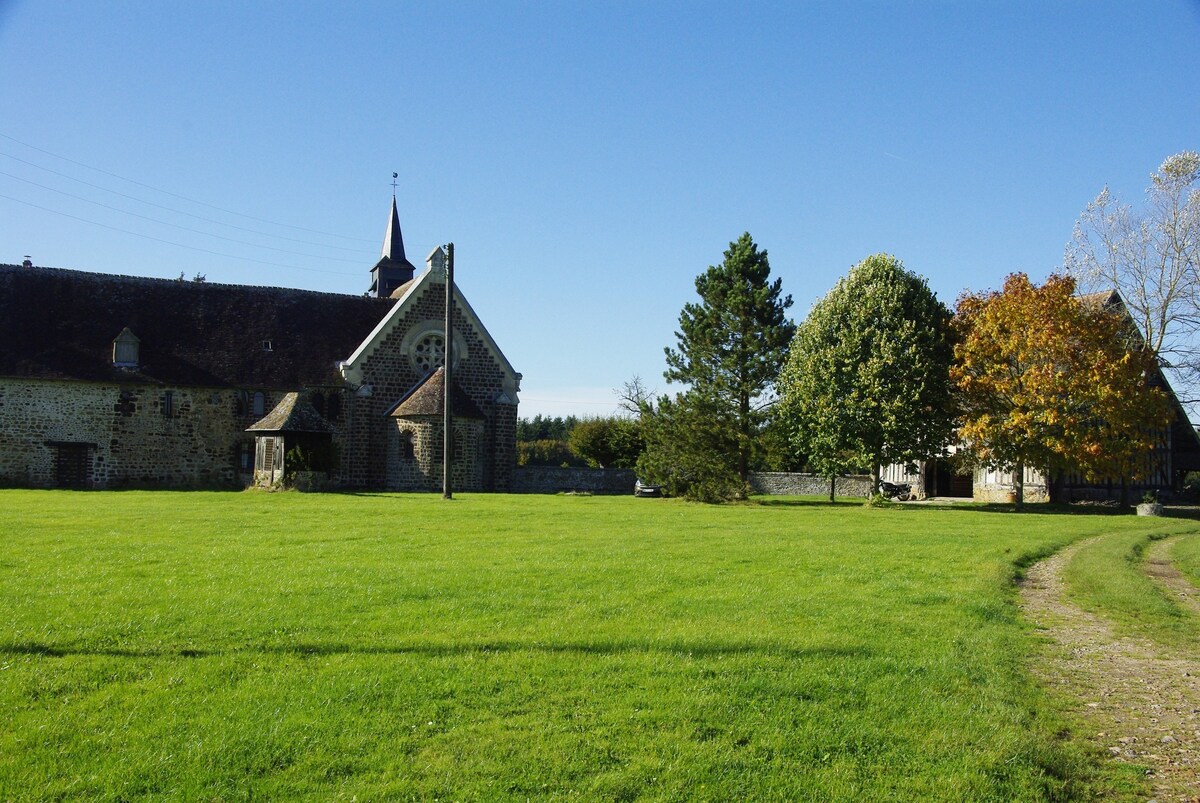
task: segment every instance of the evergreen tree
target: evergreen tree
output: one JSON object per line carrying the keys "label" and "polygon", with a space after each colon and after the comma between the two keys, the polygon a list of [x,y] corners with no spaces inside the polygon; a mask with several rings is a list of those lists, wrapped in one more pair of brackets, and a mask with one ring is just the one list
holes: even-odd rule
{"label": "evergreen tree", "polygon": [[[698,426],[703,419],[705,429],[716,426],[724,431],[724,441],[732,446],[736,476],[744,486],[756,449],[756,439],[766,419],[766,410],[773,401],[773,386],[796,328],[784,313],[793,304],[790,295],[781,297],[781,280],[769,281],[770,269],[766,250],[760,250],[746,232],[724,252],[724,261],[697,277],[695,285],[701,301],[685,305],[679,318],[678,349],[666,348],[666,381],[687,384],[690,403],[678,397],[674,408],[690,411],[684,418]],[[696,439],[694,448],[703,448],[704,439]]]}

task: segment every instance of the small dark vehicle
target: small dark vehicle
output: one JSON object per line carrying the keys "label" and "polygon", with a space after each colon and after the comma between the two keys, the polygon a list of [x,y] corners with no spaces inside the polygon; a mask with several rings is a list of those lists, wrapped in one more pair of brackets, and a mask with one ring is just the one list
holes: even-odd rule
{"label": "small dark vehicle", "polygon": [[888,499],[898,501],[910,501],[913,497],[911,484],[905,483],[893,483],[885,481],[881,481],[880,486],[880,491],[883,496]]}
{"label": "small dark vehicle", "polygon": [[639,479],[635,482],[634,495],[637,497],[657,498],[662,496],[662,486],[645,484]]}

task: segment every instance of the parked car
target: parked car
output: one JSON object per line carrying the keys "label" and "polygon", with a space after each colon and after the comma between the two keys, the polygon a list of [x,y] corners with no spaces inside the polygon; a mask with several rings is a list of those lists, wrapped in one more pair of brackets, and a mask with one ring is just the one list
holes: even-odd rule
{"label": "parked car", "polygon": [[662,497],[662,486],[645,484],[638,478],[635,483],[634,494],[637,497],[648,497],[653,498]]}

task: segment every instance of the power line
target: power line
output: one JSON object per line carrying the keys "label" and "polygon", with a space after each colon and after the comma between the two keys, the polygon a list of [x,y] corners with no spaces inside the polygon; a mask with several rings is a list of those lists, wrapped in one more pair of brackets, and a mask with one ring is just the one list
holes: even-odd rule
{"label": "power line", "polygon": [[280,226],[295,230],[361,242],[373,242],[370,239],[350,236],[307,228],[253,216],[231,210],[134,180],[52,152],[17,139],[0,131],[0,137],[20,145],[61,160],[159,193],[235,216],[274,226]]}
{"label": "power line", "polygon": [[161,225],[237,244],[274,251],[286,254],[325,260],[357,264],[361,264],[366,261],[362,259],[349,259],[332,257],[288,250],[222,236],[136,213],[76,195],[14,175],[5,171],[0,171],[0,175],[6,176],[28,184],[106,209]]}
{"label": "power line", "polygon": [[323,248],[331,248],[345,251],[350,250],[339,246],[333,246],[322,243],[288,237],[241,226],[191,213],[147,200],[80,179],[70,175],[0,151],[1,156],[77,183],[130,200],[173,213],[240,231]]}
{"label": "power line", "polygon": [[200,247],[183,244],[113,226],[37,205],[22,199],[0,194],[0,198],[22,204],[38,210],[51,213],[110,230],[177,247],[225,258],[292,270],[348,276],[357,275],[349,272],[316,269],[278,263],[214,251]]}

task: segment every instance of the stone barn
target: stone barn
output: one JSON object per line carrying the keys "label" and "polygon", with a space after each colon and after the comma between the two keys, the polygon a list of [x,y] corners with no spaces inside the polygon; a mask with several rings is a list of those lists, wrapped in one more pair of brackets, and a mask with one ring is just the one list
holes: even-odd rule
{"label": "stone barn", "polygon": [[[435,247],[420,274],[406,257],[394,198],[380,260],[371,270],[367,295],[344,295],[289,289],[112,275],[25,265],[0,265],[0,486],[106,488],[242,487],[265,475],[275,480],[288,471],[286,454],[303,459],[306,467],[323,466],[332,488],[426,490],[441,472],[440,422],[431,419],[429,397],[446,392],[438,368],[444,364],[445,251]],[[455,426],[458,490],[508,490],[515,464],[515,433],[520,375],[516,372],[456,286],[451,355],[455,365],[452,398],[462,417]]]}

